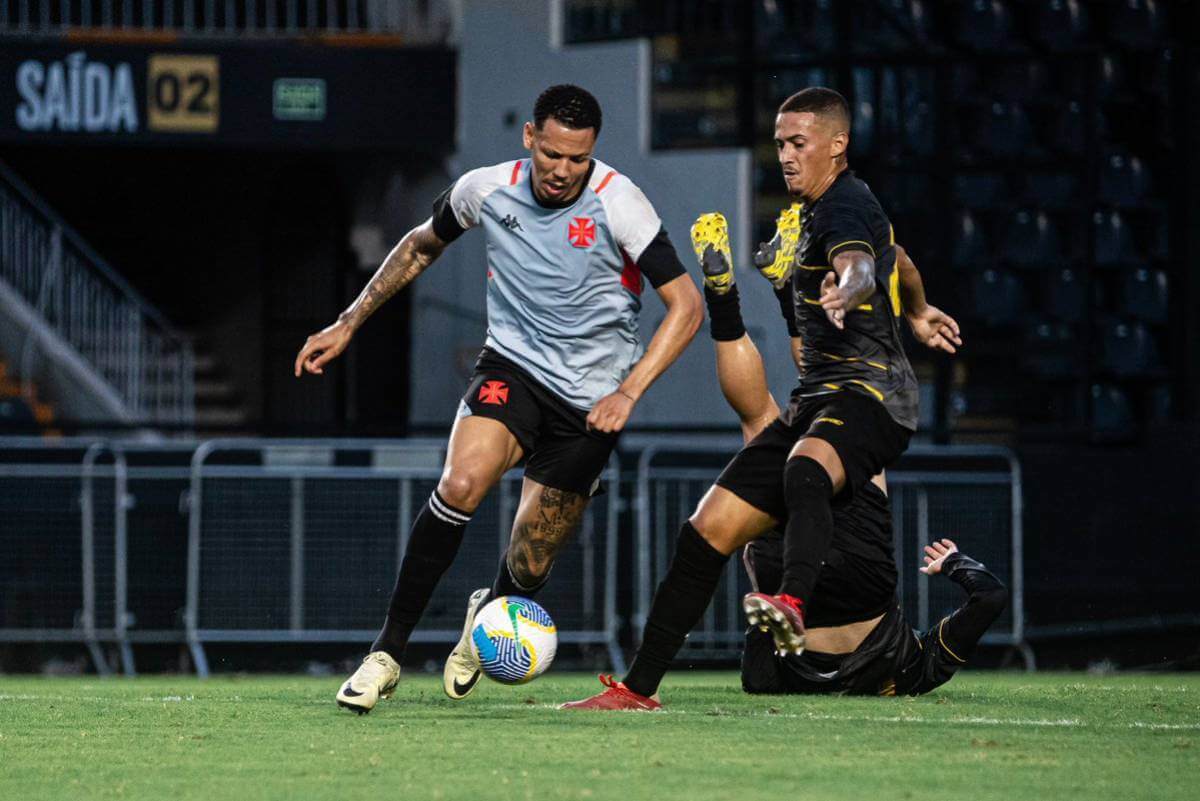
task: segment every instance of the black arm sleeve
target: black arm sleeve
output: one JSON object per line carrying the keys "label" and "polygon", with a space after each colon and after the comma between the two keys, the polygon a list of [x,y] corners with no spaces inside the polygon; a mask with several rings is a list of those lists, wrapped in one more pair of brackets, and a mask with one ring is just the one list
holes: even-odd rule
{"label": "black arm sleeve", "polygon": [[794,338],[800,336],[799,326],[796,318],[794,294],[790,279],[783,287],[774,289],[774,293],[779,304],[780,310],[787,326],[789,336]]}
{"label": "black arm sleeve", "polygon": [[656,288],[686,273],[664,228],[660,228],[658,233],[642,252],[636,263],[642,274],[646,276],[652,286]]}
{"label": "black arm sleeve", "polygon": [[433,201],[432,227],[435,234],[446,243],[451,243],[466,231],[457,220],[450,202],[451,194],[455,184],[451,184]]}

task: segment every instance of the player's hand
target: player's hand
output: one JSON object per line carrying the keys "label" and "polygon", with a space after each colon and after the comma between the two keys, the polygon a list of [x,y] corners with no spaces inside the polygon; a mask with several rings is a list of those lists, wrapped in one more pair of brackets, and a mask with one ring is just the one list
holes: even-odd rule
{"label": "player's hand", "polygon": [[844,328],[844,320],[846,311],[847,301],[838,284],[836,273],[830,271],[824,278],[820,287],[821,294],[818,302],[824,310],[829,321],[840,330]]}
{"label": "player's hand", "polygon": [[308,337],[296,358],[294,366],[294,374],[297,378],[301,376],[302,370],[318,375],[323,374],[323,366],[341,354],[348,345],[353,335],[353,331],[347,323],[339,321]]}
{"label": "player's hand", "polygon": [[952,554],[958,551],[956,544],[951,540],[943,538],[939,541],[935,541],[924,548],[926,554],[923,558],[925,566],[920,568],[921,572],[927,575],[934,575],[940,572],[945,559]]}
{"label": "player's hand", "polygon": [[622,430],[634,408],[636,402],[633,398],[619,390],[600,399],[587,416],[587,425],[589,429],[602,433],[614,433]]}
{"label": "player's hand", "polygon": [[800,229],[800,204],[792,204],[789,208],[783,209],[777,219],[777,226],[775,234],[769,242],[761,242],[753,257],[754,263],[761,274],[770,281],[775,289],[781,289],[791,277]]}
{"label": "player's hand", "polygon": [[945,351],[952,354],[956,353],[956,347],[962,347],[959,324],[949,315],[932,305],[927,305],[922,313],[906,315],[915,338],[922,344],[933,349]]}

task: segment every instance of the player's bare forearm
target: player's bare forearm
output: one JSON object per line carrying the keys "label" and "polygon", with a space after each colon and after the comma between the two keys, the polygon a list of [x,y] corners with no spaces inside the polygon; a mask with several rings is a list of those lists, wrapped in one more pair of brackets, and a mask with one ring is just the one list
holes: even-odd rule
{"label": "player's bare forearm", "polygon": [[803,371],[803,341],[801,337],[790,337],[791,354],[796,367],[798,371]]}
{"label": "player's bare forearm", "polygon": [[619,391],[634,400],[638,400],[655,380],[678,358],[691,342],[704,319],[703,302],[700,294],[689,276],[682,275],[660,286],[657,290],[667,309],[667,313],[655,332],[644,354],[620,386]]}
{"label": "player's bare forearm", "polygon": [[844,300],[846,310],[850,310],[866,302],[873,293],[875,285],[875,277],[874,260],[871,255],[863,251],[851,250],[838,253],[833,260],[833,266],[837,276],[837,285]]}
{"label": "player's bare forearm", "polygon": [[895,245],[896,257],[896,268],[898,272],[898,284],[902,308],[906,315],[922,313],[927,306],[927,302],[922,278],[913,261],[904,248],[899,245]]}
{"label": "player's bare forearm", "polygon": [[903,312],[910,325],[915,338],[923,344],[931,348],[953,354],[962,344],[960,328],[954,318],[927,302],[922,278],[915,264],[904,248],[897,244],[896,249],[899,293]]}
{"label": "player's bare forearm", "polygon": [[441,253],[447,244],[434,233],[431,220],[427,220],[406,234],[392,250],[356,299],[338,318],[356,331],[367,318],[397,292],[406,286],[430,265]]}
{"label": "player's bare forearm", "polygon": [[762,358],[753,341],[747,334],[735,340],[715,341],[716,363],[719,383],[725,398],[738,416],[745,441],[749,441],[779,415],[779,409],[769,390]]}

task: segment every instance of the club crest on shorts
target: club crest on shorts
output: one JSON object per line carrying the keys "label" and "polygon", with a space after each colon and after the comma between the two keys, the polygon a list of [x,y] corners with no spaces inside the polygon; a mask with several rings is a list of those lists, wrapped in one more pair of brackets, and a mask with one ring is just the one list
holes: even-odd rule
{"label": "club crest on shorts", "polygon": [[478,399],[485,404],[498,405],[503,405],[507,403],[509,392],[508,386],[505,382],[497,380],[485,381],[481,387],[479,392]]}
{"label": "club crest on shorts", "polygon": [[586,248],[591,246],[594,242],[596,238],[596,229],[594,221],[590,218],[586,217],[575,217],[569,225],[568,232],[568,238],[572,245],[578,248]]}

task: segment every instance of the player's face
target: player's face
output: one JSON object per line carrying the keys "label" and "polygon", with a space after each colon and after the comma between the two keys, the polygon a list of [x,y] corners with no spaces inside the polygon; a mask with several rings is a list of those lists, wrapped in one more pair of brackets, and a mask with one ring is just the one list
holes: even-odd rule
{"label": "player's face", "polygon": [[578,129],[568,128],[551,117],[546,119],[540,129],[530,122],[526,123],[524,129],[524,146],[530,150],[532,158],[532,184],[535,195],[541,200],[555,203],[573,200],[580,192],[589,168],[596,139],[594,128]]}
{"label": "player's face", "polygon": [[775,129],[775,142],[778,157],[789,194],[796,196],[809,197],[821,188],[837,165],[837,158],[845,152],[845,146],[848,138],[845,132],[835,131],[833,124],[811,112],[788,112],[777,115]]}

